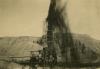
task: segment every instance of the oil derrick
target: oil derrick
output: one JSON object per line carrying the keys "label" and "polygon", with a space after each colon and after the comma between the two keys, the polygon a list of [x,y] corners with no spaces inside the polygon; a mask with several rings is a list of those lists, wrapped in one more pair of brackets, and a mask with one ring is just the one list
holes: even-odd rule
{"label": "oil derrick", "polygon": [[[61,56],[60,56],[62,60],[62,62],[69,63],[75,63],[79,62],[79,56],[77,55],[78,53],[76,47],[75,48],[71,33],[70,32],[68,24],[68,20],[66,16],[66,11],[65,13],[66,4],[68,3],[66,3],[63,5],[59,4],[63,1],[65,1],[63,0],[51,0],[50,7],[49,6],[48,16],[46,20],[48,24],[46,25],[48,25],[47,28],[47,44],[49,49],[49,53],[51,54],[55,54],[58,55],[56,51],[56,46],[58,43],[58,46],[60,50]],[[67,23],[65,19],[65,17],[67,20]],[[56,42],[57,44],[55,45]],[[65,0],[66,1],[68,0]]]}

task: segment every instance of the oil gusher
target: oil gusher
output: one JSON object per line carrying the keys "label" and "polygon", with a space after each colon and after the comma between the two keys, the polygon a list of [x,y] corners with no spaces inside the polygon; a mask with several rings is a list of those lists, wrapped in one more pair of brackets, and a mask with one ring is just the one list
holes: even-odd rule
{"label": "oil gusher", "polygon": [[54,61],[61,63],[66,63],[64,64],[71,63],[79,63],[79,58],[76,46],[74,44],[72,36],[69,28],[67,14],[66,10],[67,0],[51,0],[49,9],[48,14],[46,21],[47,25],[47,43],[48,47],[49,57],[53,57],[54,59]]}

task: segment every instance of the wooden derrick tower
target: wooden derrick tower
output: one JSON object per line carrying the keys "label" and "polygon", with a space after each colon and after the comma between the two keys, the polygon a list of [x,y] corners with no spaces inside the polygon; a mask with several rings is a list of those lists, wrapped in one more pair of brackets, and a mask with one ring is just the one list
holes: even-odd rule
{"label": "wooden derrick tower", "polygon": [[[71,34],[69,29],[67,16],[66,12],[66,8],[67,0],[51,0],[49,9],[48,14],[48,16],[46,20],[47,26],[47,43],[49,51],[49,53],[55,55],[56,53],[57,59],[57,60],[61,62],[72,63],[70,62],[75,62],[75,63],[79,62],[79,56],[77,54],[77,50],[73,43],[72,35]],[[61,61],[60,60],[61,57]]]}

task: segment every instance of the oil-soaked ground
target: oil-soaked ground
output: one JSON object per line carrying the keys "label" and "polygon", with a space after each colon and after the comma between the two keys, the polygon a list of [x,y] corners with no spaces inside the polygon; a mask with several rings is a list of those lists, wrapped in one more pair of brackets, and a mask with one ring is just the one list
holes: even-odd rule
{"label": "oil-soaked ground", "polygon": [[100,68],[89,67],[87,68],[70,68],[58,67],[56,66],[51,68],[49,67],[42,67],[32,68],[28,66],[23,66],[15,63],[11,63],[0,61],[0,69],[100,69]]}

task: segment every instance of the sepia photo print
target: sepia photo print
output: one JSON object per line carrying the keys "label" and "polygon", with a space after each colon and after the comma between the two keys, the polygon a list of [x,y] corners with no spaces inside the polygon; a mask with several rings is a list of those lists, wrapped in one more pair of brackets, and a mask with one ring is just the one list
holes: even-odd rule
{"label": "sepia photo print", "polygon": [[100,1],[98,0],[0,0],[0,69],[100,69],[100,30],[99,32],[100,26]]}

